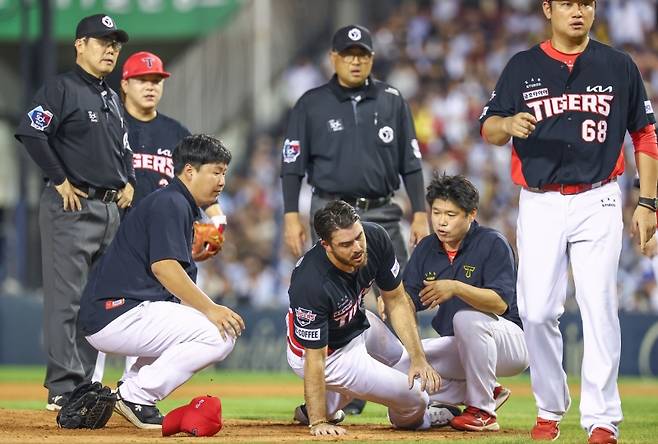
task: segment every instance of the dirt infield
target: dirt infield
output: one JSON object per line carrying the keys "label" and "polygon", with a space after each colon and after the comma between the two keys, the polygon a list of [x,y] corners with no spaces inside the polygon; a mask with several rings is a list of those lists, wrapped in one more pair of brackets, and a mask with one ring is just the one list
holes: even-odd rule
{"label": "dirt infield", "polygon": [[[160,431],[139,430],[117,415],[113,416],[105,428],[97,430],[67,430],[57,429],[55,425],[55,413],[44,411],[0,409],[0,443],[64,443],[68,444],[89,443],[101,444],[108,443],[161,443],[190,442],[190,438],[183,434],[165,438],[161,437]],[[242,420],[227,420],[219,434],[211,438],[203,438],[203,443],[228,442],[236,443],[301,442],[312,440],[307,428],[287,422]],[[398,431],[386,426],[368,425],[348,425],[348,436],[342,439],[336,438],[337,441],[353,440],[366,441],[407,441],[411,442],[448,441],[472,439],[474,435],[455,431],[448,428],[419,432]],[[521,432],[505,431],[499,433],[517,437]]]}

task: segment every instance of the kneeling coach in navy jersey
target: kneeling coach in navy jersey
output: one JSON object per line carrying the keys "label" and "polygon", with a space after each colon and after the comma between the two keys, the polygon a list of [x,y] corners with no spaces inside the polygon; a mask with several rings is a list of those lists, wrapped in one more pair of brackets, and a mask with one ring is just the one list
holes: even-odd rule
{"label": "kneeling coach in navy jersey", "polygon": [[[528,367],[528,354],[516,304],[516,269],[513,251],[504,236],[496,230],[479,225],[475,220],[478,204],[478,192],[471,182],[461,176],[443,176],[433,178],[427,190],[426,199],[431,208],[431,222],[434,234],[424,238],[413,252],[403,276],[404,286],[419,311],[439,307],[431,325],[442,337],[423,340],[423,348],[430,363],[443,379],[442,387],[431,399],[436,402],[467,405],[465,411],[449,423],[456,429],[470,431],[494,431],[499,429],[495,411],[509,396],[510,391],[496,384],[496,377],[517,375]],[[396,367],[403,370],[409,365],[405,352]]]}
{"label": "kneeling coach in navy jersey", "polygon": [[82,298],[79,321],[89,343],[101,352],[139,357],[118,389],[117,411],[139,428],[161,428],[162,416],[155,405],[198,371],[227,357],[245,326],[240,316],[227,307],[215,304],[195,283],[196,267],[191,257],[193,222],[200,217],[199,207],[214,203],[223,188],[231,154],[219,140],[203,135],[184,137],[173,154],[175,177],[167,187],[145,197],[140,205],[129,213],[105,255],[91,274]]}

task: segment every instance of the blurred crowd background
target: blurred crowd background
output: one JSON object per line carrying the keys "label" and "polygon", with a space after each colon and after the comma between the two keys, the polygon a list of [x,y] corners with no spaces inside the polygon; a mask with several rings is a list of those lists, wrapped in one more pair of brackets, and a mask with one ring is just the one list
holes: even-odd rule
{"label": "blurred crowd background", "polygon": [[[387,7],[376,8],[376,2],[366,2],[355,17],[334,17],[334,24],[323,29],[319,37],[298,46],[289,57],[279,61],[281,67],[271,79],[269,102],[281,104],[274,118],[252,124],[248,118],[238,138],[227,132],[227,141],[237,155],[230,172],[227,187],[220,200],[229,221],[224,248],[218,258],[203,265],[203,286],[211,296],[229,305],[261,307],[284,307],[287,303],[287,288],[291,271],[297,259],[289,254],[282,240],[282,197],[279,173],[282,142],[288,111],[304,92],[327,81],[332,72],[328,59],[331,32],[340,25],[359,21],[373,32],[375,51],[374,75],[399,89],[412,108],[418,138],[423,156],[425,181],[429,181],[433,173],[464,174],[476,184],[481,194],[478,222],[500,229],[515,245],[518,187],[511,183],[509,169],[510,147],[493,147],[480,139],[478,119],[500,73],[511,56],[547,38],[547,27],[538,0],[432,0],[381,2]],[[593,38],[630,52],[642,72],[650,98],[655,98],[658,91],[658,32],[656,28],[658,0],[606,0],[598,2]],[[629,138],[625,144],[627,167],[620,184],[625,194],[626,232],[618,281],[621,311],[658,312],[658,291],[650,260],[640,255],[628,231],[636,200],[632,184],[635,173],[633,148]],[[16,281],[7,258],[11,256],[10,240],[5,237],[2,272],[4,293],[23,292],[31,286]],[[306,216],[310,203],[310,187],[304,186],[299,211]],[[165,104],[169,89],[179,82],[187,82],[186,88],[195,88],[187,79],[177,78],[175,70],[165,89]],[[180,113],[169,113],[196,131],[195,125]],[[16,220],[9,217],[11,210],[5,210],[5,234]],[[403,189],[397,197],[408,213],[408,202]],[[568,309],[576,309],[571,286]],[[292,3],[273,0],[270,8]],[[164,57],[169,67],[177,60],[173,57]],[[154,50],[144,44],[135,50]],[[223,128],[216,128],[217,135],[224,136]],[[222,109],[222,100],[214,106]],[[225,67],[233,61],[223,60]]]}

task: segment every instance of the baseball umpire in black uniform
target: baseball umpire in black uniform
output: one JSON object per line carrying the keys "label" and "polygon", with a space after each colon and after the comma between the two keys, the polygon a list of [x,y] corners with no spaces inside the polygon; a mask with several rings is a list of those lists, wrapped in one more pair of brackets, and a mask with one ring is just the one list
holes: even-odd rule
{"label": "baseball umpire in black uniform", "polygon": [[44,339],[48,357],[44,386],[48,389],[48,410],[59,410],[77,384],[91,379],[97,354],[76,326],[80,299],[90,269],[109,245],[119,225],[119,209],[130,206],[133,196],[135,179],[130,148],[119,98],[103,79],[114,70],[122,44],[128,41],[128,33],[117,28],[112,18],[102,13],[84,18],[78,23],[75,36],[76,68],[50,80],[36,93],[29,111],[23,117],[15,134],[45,175],[47,183],[41,197],[39,218],[41,237],[44,297]]}
{"label": "baseball umpire in black uniform", "polygon": [[[282,154],[282,171],[285,219],[285,240],[294,255],[301,256],[307,231],[301,224],[298,211],[298,200],[302,179],[307,173],[309,183],[314,187],[311,210],[311,217],[330,200],[341,199],[354,206],[364,221],[376,222],[386,229],[394,244],[398,260],[403,267],[408,257],[406,246],[400,232],[401,208],[391,201],[392,194],[399,188],[401,175],[414,213],[410,245],[414,245],[430,232],[423,197],[423,179],[420,160],[421,156],[409,108],[397,89],[370,77],[374,55],[370,32],[359,24],[340,28],[334,35],[330,57],[336,73],[328,83],[305,93],[295,106],[290,117]],[[313,241],[317,239],[312,229]]]}

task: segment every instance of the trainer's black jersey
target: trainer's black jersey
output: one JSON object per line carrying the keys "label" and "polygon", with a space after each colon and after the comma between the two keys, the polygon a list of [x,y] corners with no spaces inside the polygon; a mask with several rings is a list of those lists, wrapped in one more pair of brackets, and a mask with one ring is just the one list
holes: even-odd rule
{"label": "trainer's black jersey", "polygon": [[491,116],[511,116],[521,112],[533,113],[538,122],[528,139],[513,138],[512,177],[515,183],[524,186],[538,187],[548,184],[589,184],[608,179],[616,168],[615,176],[623,171],[623,164],[616,169],[621,153],[622,144],[626,131],[635,132],[655,122],[651,104],[647,96],[639,70],[629,55],[591,39],[588,46],[578,57],[571,72],[565,64],[549,56],[539,45],[515,55],[506,66],[480,118],[481,125]]}
{"label": "trainer's black jersey", "polygon": [[141,121],[126,113],[126,119],[130,144],[133,151],[133,164],[137,180],[133,202],[133,207],[144,197],[157,189],[164,187],[174,178],[174,170],[172,156],[175,148],[180,141],[191,133],[184,126],[177,121],[159,112],[153,120],[147,122]]}
{"label": "trainer's black jersey", "polygon": [[[403,278],[405,289],[414,302],[417,312],[427,309],[420,301],[419,292],[424,287],[423,280],[427,281],[447,279],[460,281],[475,287],[494,290],[507,304],[509,309],[501,316],[522,327],[518,312],[516,299],[516,279],[517,275],[514,254],[508,242],[501,233],[493,229],[480,226],[474,220],[452,263],[450,261],[437,236],[433,234],[422,239],[413,252],[405,269]],[[453,317],[458,311],[472,307],[455,295],[439,306],[438,311],[432,321],[433,328],[442,336],[454,336]]]}
{"label": "trainer's black jersey", "polygon": [[31,137],[46,140],[61,163],[68,179],[75,185],[91,186],[99,188],[122,189],[128,181],[132,172],[127,169],[125,159],[129,154],[130,148],[123,118],[123,108],[117,95],[104,81],[93,76],[77,65],[72,71],[59,75],[48,81],[37,92],[27,113],[23,115],[16,133],[16,138]]}
{"label": "trainer's black jersey", "polygon": [[381,197],[389,195],[399,188],[400,176],[421,170],[421,155],[415,134],[412,117],[408,107],[398,90],[380,81],[369,79],[364,87],[352,90],[341,87],[335,75],[328,83],[305,93],[298,101],[291,113],[282,152],[282,175],[304,176],[308,171],[308,180],[311,185],[324,191],[346,196],[363,197]]}
{"label": "trainer's black jersey", "polygon": [[131,210],[122,222],[116,235],[106,252],[92,270],[82,296],[78,321],[87,335],[95,334],[117,317],[145,301],[165,301],[178,302],[177,298],[164,288],[151,269],[152,264],[159,261],[169,259],[178,261],[192,280],[196,280],[197,267],[191,257],[191,248],[193,233],[193,222],[200,217],[200,211],[188,189],[178,178],[174,178],[170,185],[145,197],[140,205]]}
{"label": "trainer's black jersey", "polygon": [[401,282],[400,267],[395,255],[391,241],[386,231],[380,226],[373,223],[363,222],[368,257],[366,266],[353,273],[347,273],[340,270],[331,263],[322,245],[318,242],[300,259],[293,271],[289,290],[290,312],[288,317],[289,329],[289,339],[297,346],[316,349],[326,346],[333,350],[343,347],[369,327],[363,305],[363,298],[375,281],[381,290],[388,291],[395,289]]}

